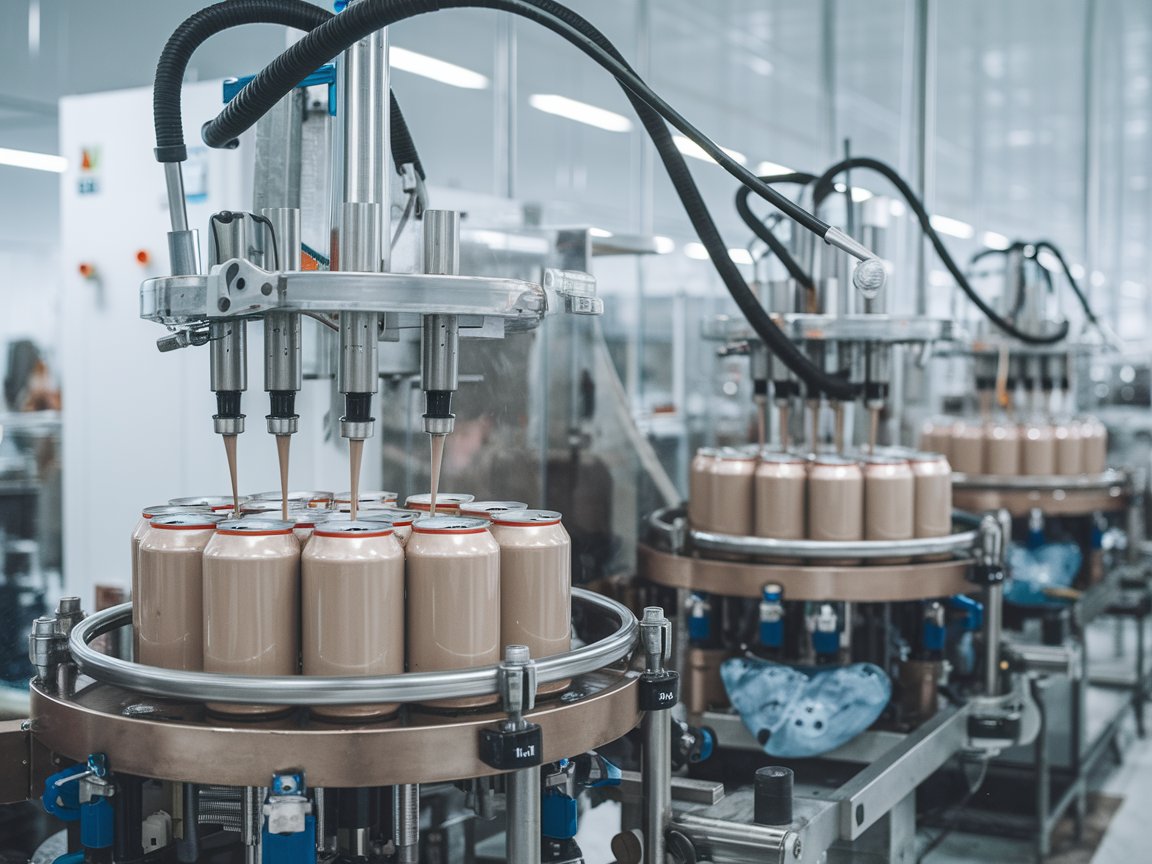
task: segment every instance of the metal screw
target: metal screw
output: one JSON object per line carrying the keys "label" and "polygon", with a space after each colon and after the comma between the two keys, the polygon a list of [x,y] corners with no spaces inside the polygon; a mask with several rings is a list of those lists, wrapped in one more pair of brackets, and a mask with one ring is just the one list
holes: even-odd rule
{"label": "metal screw", "polygon": [[271,284],[266,282],[261,287],[261,292],[264,296],[268,296],[272,293],[273,287]]}
{"label": "metal screw", "polygon": [[218,308],[220,312],[225,312],[229,309],[230,305],[230,300],[227,298],[220,298],[218,301]]}
{"label": "metal screw", "polygon": [[792,850],[793,857],[799,859],[801,856],[803,848],[801,838],[797,837],[793,845]]}

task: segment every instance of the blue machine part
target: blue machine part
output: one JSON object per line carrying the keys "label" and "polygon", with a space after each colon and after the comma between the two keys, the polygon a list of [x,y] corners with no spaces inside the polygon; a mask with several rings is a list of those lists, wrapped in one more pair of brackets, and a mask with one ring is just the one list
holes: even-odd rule
{"label": "blue machine part", "polygon": [[[42,802],[46,812],[66,822],[79,821],[81,845],[86,849],[107,849],[113,844],[114,812],[110,799],[103,795],[91,794],[84,785],[87,778],[103,779],[108,775],[107,760],[103,753],[90,754],[86,765],[75,765],[50,776],[46,779]],[[58,857],[53,864],[68,864],[73,861],[83,861],[85,855],[81,852]]]}
{"label": "blue machine part", "polygon": [[732,705],[737,709],[745,726],[769,755],[788,758],[806,758],[820,755],[847,743],[874,723],[891,700],[891,682],[883,670],[870,664],[855,664],[837,668],[804,670],[751,657],[731,658],[721,665],[721,676]]}
{"label": "blue machine part", "polygon": [[983,626],[984,608],[982,603],[966,595],[958,594],[950,598],[948,602],[949,607],[955,611],[963,612],[962,629],[968,632],[979,632]]}
{"label": "blue machine part", "polygon": [[707,595],[693,594],[690,600],[688,623],[689,638],[694,643],[707,642],[711,637],[711,605]]}
{"label": "blue machine part", "polygon": [[836,655],[840,650],[840,634],[838,630],[834,631],[818,631],[812,633],[812,644],[814,652],[818,655],[823,656]]}
{"label": "blue machine part", "polygon": [[578,830],[578,806],[576,800],[556,788],[545,791],[541,803],[541,832],[544,837],[560,840],[574,839]]}
{"label": "blue machine part", "polygon": [[945,624],[942,620],[938,620],[930,614],[926,614],[923,621],[922,638],[923,649],[928,652],[942,652],[945,646],[947,629]]}
{"label": "blue machine part", "polygon": [[705,728],[700,728],[699,732],[702,739],[698,761],[702,762],[710,758],[714,751],[715,747],[715,737],[711,729]]}
{"label": "blue machine part", "polygon": [[[265,818],[262,828],[262,859],[269,864],[316,864],[316,835],[315,820],[311,803],[307,797],[304,776],[299,772],[275,773],[266,803],[266,813],[276,813]],[[282,830],[272,831],[274,827]]]}
{"label": "blue machine part", "polygon": [[305,830],[290,834],[274,834],[269,832],[266,823],[262,831],[262,860],[268,864],[316,864],[315,815],[309,814],[306,818]]}
{"label": "blue machine part", "polygon": [[759,609],[759,620],[758,637],[760,644],[764,647],[773,649],[782,647],[784,639],[784,610],[782,604],[782,589],[777,585],[772,584],[764,587],[762,591],[762,597]]}
{"label": "blue machine part", "polygon": [[[597,788],[620,785],[623,773],[619,767],[595,751],[591,751],[574,758],[576,783],[585,788]],[[561,760],[562,768],[569,760]]]}
{"label": "blue machine part", "polygon": [[1083,562],[1083,554],[1077,544],[1069,542],[1052,542],[1033,548],[1025,548],[1015,545],[1010,545],[1008,558],[1011,577],[1005,588],[1005,600],[1023,606],[1059,606],[1066,605],[1063,600],[1049,596],[1047,589],[1071,588]]}
{"label": "blue machine part", "polygon": [[[334,64],[326,64],[309,75],[300,82],[296,87],[306,87],[322,85],[328,85],[328,110],[330,115],[336,116],[336,70]],[[223,88],[223,102],[228,104],[255,76],[250,75],[241,77],[224,79]]]}

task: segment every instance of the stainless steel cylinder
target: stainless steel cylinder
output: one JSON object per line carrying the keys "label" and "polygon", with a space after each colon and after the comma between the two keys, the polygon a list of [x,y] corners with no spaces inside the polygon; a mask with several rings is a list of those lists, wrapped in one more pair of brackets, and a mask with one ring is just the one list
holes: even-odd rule
{"label": "stainless steel cylinder", "polygon": [[642,776],[644,854],[645,864],[665,864],[665,830],[671,818],[671,723],[667,711],[650,711],[645,714],[642,724],[643,744],[641,772]]}
{"label": "stainless steel cylinder", "polygon": [[396,847],[396,864],[418,864],[419,856],[420,786],[415,784],[393,786],[393,807],[394,843]]}
{"label": "stainless steel cylinder", "polygon": [[[300,391],[302,384],[301,344],[301,324],[299,314],[275,312],[264,317],[265,361],[265,391]],[[267,208],[261,212],[271,225],[275,243],[272,261],[279,272],[300,270],[301,250],[301,214],[298,208]]]}
{"label": "stainless steel cylinder", "polygon": [[1003,583],[988,585],[985,596],[984,647],[984,680],[986,696],[999,696],[1000,650],[1002,637]]}
{"label": "stainless steel cylinder", "polygon": [[[506,855],[508,864],[541,864],[541,827],[540,768],[537,766],[512,772],[506,776],[507,792],[507,820]],[[666,721],[664,726],[671,727]]]}
{"label": "stainless steel cylinder", "polygon": [[427,274],[444,275],[458,275],[460,262],[459,213],[453,210],[430,210],[424,211],[423,222],[423,272]]}

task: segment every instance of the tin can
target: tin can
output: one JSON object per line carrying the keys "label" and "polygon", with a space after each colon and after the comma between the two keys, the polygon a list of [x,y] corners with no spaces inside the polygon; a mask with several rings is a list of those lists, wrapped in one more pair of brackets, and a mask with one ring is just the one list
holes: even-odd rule
{"label": "tin can", "polygon": [[131,580],[131,599],[133,603],[132,616],[134,656],[138,658],[139,644],[139,552],[140,544],[151,523],[152,519],[160,516],[190,513],[212,513],[209,507],[190,507],[167,504],[162,505],[151,505],[144,508],[132,531],[130,544]]}
{"label": "tin can", "polygon": [[914,498],[915,502],[914,533],[915,538],[927,538],[945,536],[952,534],[952,469],[947,459],[939,453],[918,453],[910,459],[915,488]]}
{"label": "tin can", "polygon": [[712,530],[711,475],[718,450],[714,448],[699,448],[691,462],[689,481],[689,494],[687,510],[689,521],[693,527],[703,530]]}
{"label": "tin can", "polygon": [[1056,451],[1056,473],[1065,476],[1079,475],[1084,473],[1084,443],[1080,424],[1074,423],[1061,423],[1054,426],[1054,432]]}
{"label": "tin can", "polygon": [[[298,673],[299,641],[299,577],[300,545],[293,532],[293,523],[274,520],[246,519],[221,522],[203,554],[203,597],[204,671],[239,675],[293,675]],[[210,710],[224,715],[261,716],[286,710],[280,706],[209,703]]]}
{"label": "tin can", "polygon": [[480,518],[492,521],[496,515],[508,511],[524,510],[528,509],[527,504],[523,502],[513,501],[474,501],[459,505],[459,515],[472,518]]}
{"label": "tin can", "polygon": [[1095,418],[1086,418],[1080,422],[1080,429],[1082,438],[1084,473],[1091,475],[1098,475],[1104,473],[1107,469],[1108,434],[1105,425]]}
{"label": "tin can", "polygon": [[892,457],[870,456],[862,460],[865,499],[864,510],[865,531],[864,536],[866,540],[905,540],[913,538],[915,527],[915,477],[911,466],[907,460]]}
{"label": "tin can", "polygon": [[804,459],[790,455],[767,451],[762,453],[754,477],[754,528],[756,536],[779,539],[806,539],[806,504],[808,468]]}
{"label": "tin can", "polygon": [[[304,507],[327,508],[331,506],[334,498],[333,492],[327,491],[289,491],[287,496],[290,508],[294,505]],[[280,490],[261,492],[251,496],[251,500],[281,502],[283,496]]]}
{"label": "tin can", "polygon": [[[280,500],[251,499],[243,503],[240,508],[240,518],[246,518],[251,517],[260,518],[279,519],[283,508]],[[307,505],[300,501],[289,501],[289,512],[292,513],[300,510],[307,509]]]}
{"label": "tin can", "polygon": [[379,523],[386,523],[392,527],[395,537],[402,547],[406,547],[411,535],[414,521],[427,515],[419,511],[396,508],[386,508],[382,507],[365,511],[359,515],[360,520]]}
{"label": "tin can", "polygon": [[[459,507],[463,504],[470,503],[475,500],[475,496],[466,493],[444,492],[437,492],[437,515],[459,515]],[[415,510],[426,514],[430,512],[431,506],[431,496],[429,492],[410,496],[405,500],[405,509]]]}
{"label": "tin can", "polygon": [[[360,676],[404,673],[404,553],[390,526],[379,523],[353,521],[321,523],[301,557],[301,625],[302,671],[304,675],[333,676]],[[343,706],[314,706],[311,714],[330,719],[360,721],[380,719],[394,713],[400,707],[392,703]]]}
{"label": "tin can", "polygon": [[[236,501],[230,494],[223,496],[194,496],[170,499],[169,505],[176,506],[202,508],[206,507],[215,512],[222,512],[227,513],[233,511]],[[241,506],[249,500],[248,496],[240,496],[238,500]]]}
{"label": "tin can", "polygon": [[188,671],[201,671],[203,661],[203,588],[202,555],[222,517],[209,512],[185,513],[179,514],[155,515],[141,539],[139,550],[139,580],[134,599],[134,617],[139,617],[136,660],[145,665]]}
{"label": "tin can", "polygon": [[[860,464],[849,459],[828,455],[819,455],[812,460],[808,470],[808,534],[810,539],[825,541],[860,541],[864,535],[864,479]],[[842,565],[856,563],[854,559],[841,559],[825,563]]]}
{"label": "tin can", "polygon": [[984,432],[984,467],[987,474],[999,476],[1017,476],[1021,471],[1022,446],[1020,428],[1014,424],[1003,422],[986,425]]}
{"label": "tin can", "polygon": [[[526,645],[532,658],[540,659],[571,650],[571,540],[562,523],[562,515],[556,511],[523,509],[493,513],[490,530],[500,549],[501,645]],[[567,689],[570,679],[539,685],[538,692],[545,695]]]}
{"label": "tin can", "polygon": [[[387,491],[361,491],[358,496],[358,509],[374,506],[396,506],[398,499],[398,493]],[[332,508],[348,512],[351,508],[351,492],[346,491],[337,493],[333,498]]]}
{"label": "tin can", "polygon": [[726,448],[717,453],[710,475],[710,521],[715,531],[738,536],[749,536],[753,534],[755,523],[754,515],[755,477],[758,459],[755,454],[742,450]]}
{"label": "tin can", "polygon": [[923,423],[920,431],[919,445],[920,451],[948,455],[951,444],[954,422],[945,418],[932,418]]}
{"label": "tin can", "polygon": [[1032,476],[1050,476],[1056,474],[1056,444],[1053,428],[1044,422],[1030,422],[1022,429],[1021,446],[1021,474]]}
{"label": "tin can", "polygon": [[984,462],[984,433],[981,424],[962,422],[955,423],[952,429],[952,437],[948,454],[950,462],[954,471],[969,475],[979,475],[985,473]]}
{"label": "tin can", "polygon": [[[450,516],[438,516],[417,519],[407,546],[407,654],[409,671],[416,672],[453,670],[498,664],[501,658],[500,549],[485,520]],[[462,708],[490,705],[498,700],[494,695],[437,701],[429,704],[441,708]]]}

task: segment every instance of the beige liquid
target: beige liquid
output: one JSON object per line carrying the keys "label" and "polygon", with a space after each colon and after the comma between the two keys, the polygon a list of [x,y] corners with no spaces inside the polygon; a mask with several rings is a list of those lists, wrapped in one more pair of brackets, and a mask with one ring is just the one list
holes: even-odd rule
{"label": "beige liquid", "polygon": [[443,458],[446,439],[447,435],[430,435],[431,452],[430,475],[430,516],[437,516],[437,497],[442,469]]}
{"label": "beige liquid", "polygon": [[[243,536],[218,532],[205,549],[203,557],[203,599],[204,671],[243,675],[293,675],[298,673],[299,639],[299,543],[289,530],[285,533]],[[207,706],[216,713],[243,716],[259,716],[284,710],[283,706],[211,703]]]}
{"label": "beige liquid", "polygon": [[785,404],[778,407],[778,415],[780,430],[781,451],[787,451],[790,445],[789,434],[789,429],[790,413],[788,405]]}
{"label": "beige liquid", "polygon": [[875,454],[878,435],[879,420],[880,408],[871,408],[869,414],[870,414],[869,425],[869,454]]}
{"label": "beige liquid", "polygon": [[[501,658],[500,619],[500,549],[490,532],[486,528],[475,533],[430,533],[414,530],[406,548],[407,568],[407,653],[409,672],[441,671],[499,664]],[[438,707],[460,708],[490,705],[497,701],[496,696],[479,696],[429,703]]]}
{"label": "beige liquid", "polygon": [[766,419],[763,408],[758,403],[756,406],[756,415],[758,451],[763,449],[765,445],[766,433]]}
{"label": "beige liquid", "polygon": [[204,549],[214,534],[214,528],[152,528],[145,533],[140,545],[140,578],[138,593],[139,619],[137,661],[146,665],[185,671],[200,671],[203,667],[203,592],[202,557]]}
{"label": "beige liquid", "polygon": [[819,448],[819,415],[820,403],[817,401],[808,401],[808,408],[810,427],[810,449],[814,452],[818,452]]}
{"label": "beige liquid", "polygon": [[[520,644],[528,646],[532,659],[539,659],[570,651],[571,644],[571,541],[562,524],[510,525],[494,522],[490,531],[500,547],[501,645]],[[538,692],[544,694],[562,691],[570,684],[570,679],[539,685]]]}
{"label": "beige liquid", "polygon": [[[365,536],[327,536],[322,532],[314,536],[302,556],[301,570],[302,670],[304,675],[353,676],[399,674],[404,672],[404,553],[393,534]],[[334,719],[364,720],[379,719],[397,711],[397,704],[370,704],[364,705],[314,707],[311,714]]]}
{"label": "beige liquid", "polygon": [[350,475],[350,495],[349,510],[351,520],[356,520],[358,511],[359,499],[359,483],[361,471],[364,443],[364,439],[349,439]]}
{"label": "beige liquid", "polygon": [[239,516],[239,504],[237,462],[237,435],[223,435],[223,440],[229,469],[232,493],[233,497],[233,516]]}
{"label": "beige liquid", "polygon": [[281,496],[282,502],[281,517],[282,521],[288,521],[289,502],[288,497],[289,459],[291,436],[287,435],[278,435],[276,440],[281,486]]}
{"label": "beige liquid", "polygon": [[836,402],[834,406],[834,410],[833,414],[834,420],[834,445],[836,453],[842,453],[844,448],[844,408],[842,403]]}

